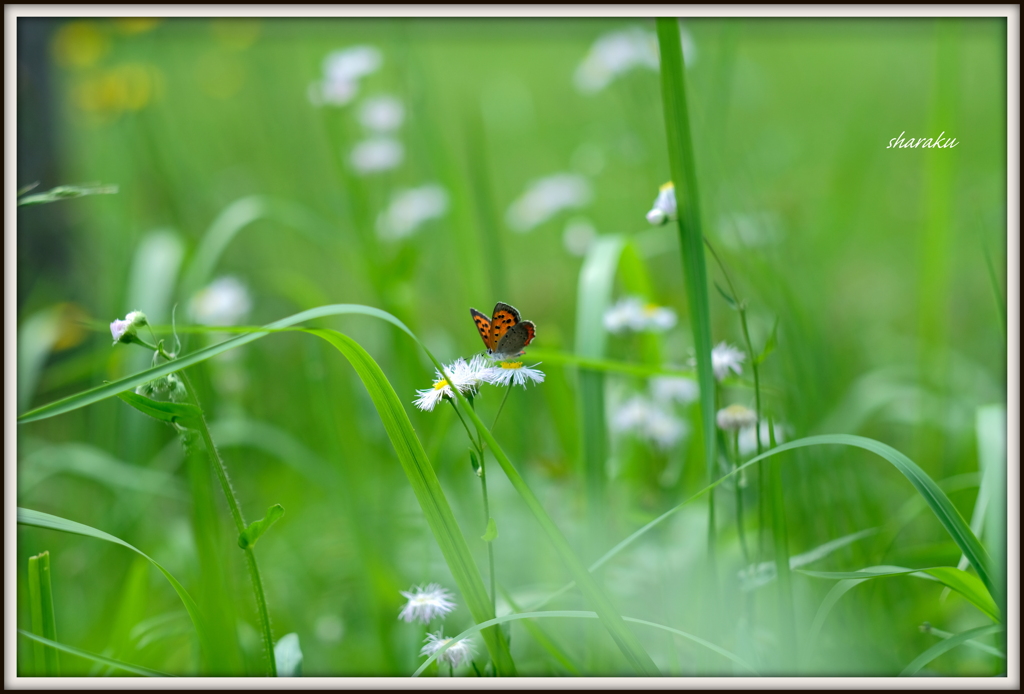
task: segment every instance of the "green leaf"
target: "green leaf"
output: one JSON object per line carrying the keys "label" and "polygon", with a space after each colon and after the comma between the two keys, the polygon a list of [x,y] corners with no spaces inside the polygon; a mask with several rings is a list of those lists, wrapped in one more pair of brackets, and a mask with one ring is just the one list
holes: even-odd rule
{"label": "green leaf", "polygon": [[135,552],[151,562],[166,578],[182,601],[195,627],[204,651],[209,653],[209,640],[206,626],[195,602],[184,588],[164,567],[140,550],[119,538],[89,526],[46,513],[19,507],[17,511],[17,523],[47,529],[94,538],[121,545]]}
{"label": "green leaf", "polygon": [[[430,462],[402,404],[390,383],[372,357],[351,338],[332,330],[310,329],[309,333],[322,338],[337,348],[349,361],[362,381],[377,410],[378,414],[445,560],[474,620],[479,623],[494,618],[492,604],[461,529],[458,525]],[[496,628],[483,633],[483,639],[500,676],[513,676],[516,671],[504,635]],[[388,314],[383,314],[410,334],[406,327]]]}
{"label": "green leaf", "polygon": [[770,354],[776,349],[777,343],[777,338],[778,318],[776,318],[771,332],[762,351],[755,359],[755,363],[759,364],[765,361]]}
{"label": "green leaf", "polygon": [[493,518],[488,518],[486,530],[481,539],[486,542],[490,542],[498,537],[498,533],[496,524]]}
{"label": "green leaf", "polygon": [[970,630],[951,637],[933,646],[916,658],[901,672],[899,676],[910,676],[915,674],[922,668],[946,652],[968,641],[978,637],[1003,631],[1005,627],[1001,625],[989,625]]}
{"label": "green leaf", "polygon": [[170,675],[113,659],[50,640],[18,628],[18,634],[35,642],[79,657],[96,663],[115,668],[133,674],[148,677],[172,677]]}
{"label": "green leaf", "polygon": [[[434,653],[413,673],[412,677],[417,677],[445,651],[464,639],[489,626],[520,620],[550,618],[601,619],[597,613],[589,611],[544,611],[509,614],[469,628],[451,639]],[[734,654],[697,636],[660,624],[630,617],[621,617],[625,621],[651,627],[665,631],[688,639],[731,660],[755,675],[759,674],[749,664]]]}
{"label": "green leaf", "polygon": [[178,424],[187,428],[194,428],[198,425],[198,421],[203,412],[195,405],[184,403],[177,403],[154,400],[130,391],[118,393],[119,398],[141,412],[160,421],[174,424]]}
{"label": "green leaf", "polygon": [[299,637],[297,633],[289,633],[280,638],[274,647],[274,656],[276,661],[278,677],[296,677],[301,676],[303,657],[299,642]]}
{"label": "green leaf", "polygon": [[259,538],[278,520],[284,515],[285,511],[283,507],[279,504],[275,504],[268,508],[265,518],[252,522],[239,536],[238,541],[239,547],[243,549],[254,546]]}
{"label": "green leaf", "polygon": [[[800,573],[816,578],[849,580],[854,579],[869,580],[876,577],[899,575],[929,576],[962,595],[994,621],[1001,621],[998,609],[990,593],[976,576],[953,567],[935,567],[916,569],[900,567],[871,567],[862,571],[850,572],[823,572],[800,570]],[[819,621],[817,616],[815,622]]]}
{"label": "green leaf", "polygon": [[50,203],[60,200],[98,194],[116,194],[118,190],[118,185],[95,186],[73,185],[57,186],[49,191],[20,198],[17,202],[17,206],[23,206]]}

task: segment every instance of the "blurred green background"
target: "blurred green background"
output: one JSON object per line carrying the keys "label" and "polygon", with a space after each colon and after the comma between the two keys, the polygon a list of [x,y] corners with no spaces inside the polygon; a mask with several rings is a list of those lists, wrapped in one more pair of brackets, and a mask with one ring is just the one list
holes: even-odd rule
{"label": "blurred green background", "polygon": [[[538,326],[535,351],[573,353],[582,255],[597,237],[623,233],[640,252],[650,285],[648,300],[676,311],[678,326],[653,338],[662,364],[688,369],[692,346],[675,227],[653,228],[643,218],[669,173],[658,72],[638,58],[598,87],[581,82],[585,61],[600,61],[599,38],[621,32],[653,41],[653,19],[140,19],[18,19],[18,185],[116,184],[120,192],[18,209],[19,413],[148,367],[144,351],[110,344],[107,323],[139,308],[158,326],[202,323],[202,290],[218,278],[235,277],[234,315],[204,321],[257,326],[325,303],[364,303],[396,314],[444,362],[482,349],[467,310],[509,301]],[[790,439],[821,432],[870,436],[901,450],[943,485],[963,516],[971,519],[979,478],[978,408],[1006,403],[1006,22],[1001,19],[689,19],[682,22],[703,228],[748,306],[753,344],[762,346],[778,320],[778,348],[761,366],[766,406]],[[453,583],[363,386],[337,352],[299,332],[272,336],[190,370],[248,519],[279,502],[288,512],[258,545],[275,637],[299,633],[306,675],[407,675],[416,668],[424,629],[395,619],[410,584]],[[237,638],[220,673],[261,672],[253,598],[218,490],[219,527],[197,524],[180,442],[171,429],[113,399],[19,429],[18,505],[83,522],[125,539],[160,561],[202,602],[224,593],[227,632]],[[607,539],[588,545],[583,495],[576,367],[551,359],[545,384],[512,393],[494,433],[586,562],[705,485],[700,445],[693,433],[667,451],[613,433],[608,466]],[[122,548],[75,536],[18,527],[19,592],[28,556],[50,550],[59,641],[161,671],[196,672],[194,633],[177,598],[157,572]],[[863,451],[825,448],[789,454],[783,472],[792,554],[864,529],[880,530],[828,556],[812,568],[848,572],[876,564],[955,566],[960,552],[896,470]],[[779,639],[771,590],[742,591],[736,574],[743,566],[731,509],[720,510],[719,587],[702,584],[707,513],[697,504],[614,560],[601,576],[624,614],[694,632],[769,669]],[[985,623],[984,615],[939,585],[897,576],[860,587],[839,602],[817,643],[805,644],[800,674],[893,675],[937,640],[921,622],[955,633]],[[343,330],[371,352],[404,402],[482,569],[487,572],[479,493],[462,428],[448,408],[422,413],[411,406],[416,389],[430,387],[434,368],[404,335],[377,321],[353,316],[313,322]],[[498,583],[528,605],[566,583],[568,575],[496,465],[490,475]],[[626,665],[596,621],[551,620],[541,625],[585,674],[624,674]],[[679,638],[637,631],[665,674],[733,674],[731,663]],[[522,232],[508,211],[534,182],[563,172],[587,190]],[[402,238],[388,238],[380,217],[402,190],[441,185],[444,210]],[[348,103],[322,103],[327,56],[354,46],[372,46],[381,64],[352,81]],[[983,650],[962,647],[931,663],[932,675],[993,675],[1006,666]],[[527,633],[513,625],[512,648],[520,674],[571,674]],[[401,161],[365,174],[353,163],[352,148],[367,140],[397,142]],[[831,582],[796,576],[797,616],[805,632]],[[367,101],[395,96],[405,116],[390,133],[360,121]],[[712,290],[713,340],[742,344],[737,314]],[[650,361],[649,338],[611,335],[609,359]],[[942,131],[960,141],[954,149],[886,149],[891,137],[936,137]],[[638,377],[609,374],[609,401],[646,386]],[[754,406],[748,378],[729,381],[724,400]],[[227,336],[181,330],[185,353]],[[224,564],[203,567],[197,542],[224,548]],[[445,623],[450,636],[473,623],[461,604]],[[99,673],[90,663],[66,656],[64,674]],[[714,591],[736,596],[715,616],[706,608]],[[572,592],[550,607],[588,609]],[[19,671],[31,675],[30,650],[20,641]],[[491,417],[500,399],[491,392],[479,405]],[[678,412],[697,433],[696,406]],[[724,286],[721,270],[708,257],[710,278]],[[748,536],[756,534],[757,506],[751,503]]]}

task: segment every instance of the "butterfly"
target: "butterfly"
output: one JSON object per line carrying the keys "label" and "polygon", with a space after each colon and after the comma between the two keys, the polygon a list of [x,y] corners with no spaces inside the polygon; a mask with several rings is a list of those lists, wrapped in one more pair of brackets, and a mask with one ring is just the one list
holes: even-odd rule
{"label": "butterfly", "polygon": [[534,323],[530,321],[521,321],[519,312],[513,307],[499,301],[495,306],[491,318],[473,308],[469,309],[489,355],[499,357],[511,357],[523,354],[523,349],[534,339],[536,332]]}

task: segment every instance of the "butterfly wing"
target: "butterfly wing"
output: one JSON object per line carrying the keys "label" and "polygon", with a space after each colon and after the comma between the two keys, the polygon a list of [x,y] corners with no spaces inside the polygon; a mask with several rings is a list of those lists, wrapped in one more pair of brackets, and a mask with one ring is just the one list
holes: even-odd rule
{"label": "butterfly wing", "polygon": [[494,349],[496,343],[492,341],[492,323],[485,314],[480,312],[475,309],[471,308],[470,312],[479,333],[485,345],[489,351]]}
{"label": "butterfly wing", "polygon": [[499,301],[495,306],[492,316],[490,337],[491,341],[490,349],[493,351],[498,350],[498,346],[502,340],[511,328],[520,323],[520,314],[515,308]]}
{"label": "butterfly wing", "polygon": [[523,321],[517,323],[507,330],[497,345],[494,351],[497,354],[505,356],[518,356],[527,345],[534,339],[536,332],[534,323],[531,321]]}

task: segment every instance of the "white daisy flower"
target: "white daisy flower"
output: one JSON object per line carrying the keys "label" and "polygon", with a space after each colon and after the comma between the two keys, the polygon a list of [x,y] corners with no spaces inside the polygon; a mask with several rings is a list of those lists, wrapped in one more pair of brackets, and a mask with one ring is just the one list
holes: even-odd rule
{"label": "white daisy flower", "polygon": [[685,377],[664,376],[652,378],[650,382],[651,393],[656,402],[669,403],[675,402],[685,406],[699,399],[699,387],[696,381]]}
{"label": "white daisy flower", "polygon": [[735,347],[723,341],[714,347],[712,351],[712,366],[716,379],[721,381],[728,375],[730,370],[738,375],[742,373],[741,363],[746,359],[746,354]]}
{"label": "white daisy flower", "polygon": [[630,398],[615,410],[611,418],[610,425],[612,430],[619,433],[632,433],[640,438],[651,442],[663,449],[669,449],[690,432],[688,424],[674,415],[667,407],[651,401],[644,397],[638,395]]}
{"label": "white daisy flower", "polygon": [[402,163],[404,156],[404,148],[401,142],[388,137],[375,137],[357,143],[352,149],[349,160],[356,172],[362,175],[393,169]]}
{"label": "white daisy flower", "polygon": [[487,371],[484,377],[487,382],[497,386],[520,385],[526,387],[527,382],[542,383],[546,377],[542,372],[535,368],[539,363],[527,368],[521,361],[496,361]]}
{"label": "white daisy flower", "polygon": [[603,319],[606,329],[613,333],[618,333],[629,330],[638,332],[648,330],[656,332],[663,332],[674,327],[677,321],[677,316],[672,309],[651,303],[646,303],[635,297],[627,297],[620,300],[615,304],[607,309]]}
{"label": "white daisy flower", "polygon": [[[458,642],[446,650],[437,658],[438,662],[444,662],[449,664],[453,667],[458,667],[462,662],[470,659],[474,654],[474,649],[471,637]],[[453,639],[442,636],[444,631],[440,630],[436,633],[428,633],[425,639],[426,643],[420,651],[420,655],[429,657],[449,643]]]}
{"label": "white daisy flower", "polygon": [[734,404],[719,410],[716,415],[716,420],[718,427],[724,430],[737,430],[747,427],[752,427],[757,421],[756,413],[743,405]]}
{"label": "white daisy flower", "polygon": [[405,111],[402,102],[396,97],[388,95],[379,95],[368,99],[363,102],[359,110],[358,119],[363,126],[371,130],[384,133],[393,131],[400,127],[404,119]]}
{"label": "white daisy flower", "polygon": [[506,215],[506,221],[513,230],[519,232],[526,232],[549,219],[563,209],[579,208],[588,204],[592,198],[591,186],[587,179],[577,174],[560,173],[530,182],[527,189],[509,208]]}
{"label": "white daisy flower", "polygon": [[189,306],[192,317],[198,323],[210,326],[229,326],[238,324],[247,316],[251,308],[251,301],[245,285],[234,277],[226,276],[217,279],[193,296]]}
{"label": "white daisy flower", "polygon": [[451,364],[444,367],[451,379],[450,383],[440,372],[435,371],[435,380],[431,388],[416,391],[419,395],[413,404],[420,409],[426,411],[432,411],[443,399],[454,399],[453,386],[466,395],[476,395],[479,384],[490,381],[490,372],[491,366],[483,356],[478,354],[473,357],[468,363],[460,357]]}
{"label": "white daisy flower", "polygon": [[457,607],[456,603],[452,599],[451,593],[436,583],[431,583],[425,586],[417,586],[408,591],[400,591],[401,595],[407,598],[407,602],[400,611],[399,618],[405,622],[420,621],[427,624],[436,617],[443,617]]}
{"label": "white daisy flower", "polygon": [[[598,38],[574,74],[574,82],[580,93],[593,94],[602,90],[617,77],[637,67],[641,67],[657,71],[661,62],[656,34],[637,26],[604,34]],[[690,34],[685,28],[679,27],[685,63],[688,69],[696,60],[697,56],[696,47]]]}
{"label": "white daisy flower", "polygon": [[412,235],[425,221],[442,216],[447,212],[449,201],[448,195],[444,188],[433,183],[416,188],[402,190],[393,194],[388,208],[378,216],[377,229],[379,236],[388,240],[400,239]]}
{"label": "white daisy flower", "polygon": [[[738,443],[740,455],[746,457],[757,452],[757,442],[755,436],[755,427],[752,425],[742,429],[739,434]],[[766,449],[770,443],[769,428],[769,421],[762,421],[759,428],[762,447]],[[774,426],[775,440],[778,445],[786,440],[786,426],[776,423]]]}
{"label": "white daisy flower", "polygon": [[357,96],[360,78],[378,70],[382,62],[382,53],[372,46],[360,45],[330,53],[325,59],[323,65],[324,76],[322,81],[310,84],[309,95],[311,102],[318,106],[325,104],[340,106],[347,104]]}
{"label": "white daisy flower", "polygon": [[416,407],[424,411],[432,411],[438,403],[447,398],[450,399],[454,397],[451,387],[448,382],[439,374],[432,387],[427,389],[417,390],[418,396],[413,402]]}
{"label": "white daisy flower", "polygon": [[654,225],[660,225],[677,218],[677,203],[673,183],[669,182],[662,185],[650,211],[646,215],[647,221]]}

